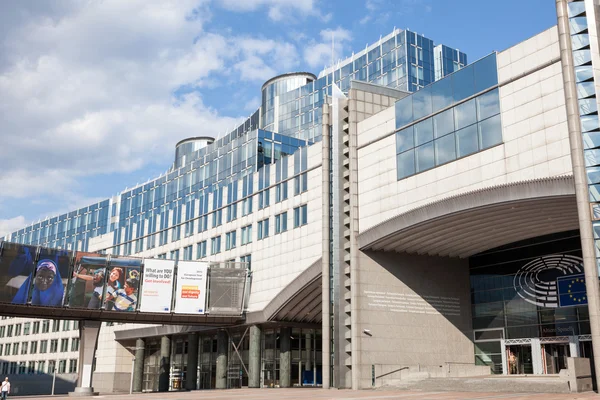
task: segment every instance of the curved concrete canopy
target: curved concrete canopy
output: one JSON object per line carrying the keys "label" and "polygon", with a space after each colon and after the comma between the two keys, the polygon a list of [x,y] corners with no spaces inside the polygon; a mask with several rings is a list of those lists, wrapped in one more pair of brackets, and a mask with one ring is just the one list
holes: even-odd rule
{"label": "curved concrete canopy", "polygon": [[529,238],[562,231],[578,229],[578,217],[572,176],[557,177],[521,182],[492,187],[455,196],[414,209],[390,219],[360,234],[358,240],[360,250],[389,251],[465,258],[489,249]]}
{"label": "curved concrete canopy", "polygon": [[321,280],[322,270],[321,259],[319,259],[297,277],[289,284],[261,311],[246,314],[246,323],[250,324],[270,321],[275,322],[314,323],[320,323],[322,316],[321,308],[322,300],[322,284]]}

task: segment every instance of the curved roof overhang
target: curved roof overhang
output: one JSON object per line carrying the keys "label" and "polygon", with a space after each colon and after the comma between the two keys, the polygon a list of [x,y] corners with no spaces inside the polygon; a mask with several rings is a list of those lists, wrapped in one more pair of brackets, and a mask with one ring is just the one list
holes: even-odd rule
{"label": "curved roof overhang", "polygon": [[310,267],[305,270],[289,284],[261,311],[251,312],[246,315],[246,323],[249,324],[265,322],[283,322],[307,324],[319,324],[322,320],[322,266],[321,259],[317,259]]}
{"label": "curved roof overhang", "polygon": [[578,216],[572,175],[548,178],[502,185],[466,193],[428,204],[403,213],[367,230],[359,235],[358,242],[360,250],[385,251],[426,255],[466,258],[486,250],[529,238],[564,231],[578,229]]}

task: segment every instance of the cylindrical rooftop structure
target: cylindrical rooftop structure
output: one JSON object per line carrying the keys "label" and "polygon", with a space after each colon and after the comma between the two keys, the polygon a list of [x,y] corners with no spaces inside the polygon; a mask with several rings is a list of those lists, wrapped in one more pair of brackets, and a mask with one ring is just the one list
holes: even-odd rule
{"label": "cylindrical rooftop structure", "polygon": [[209,136],[202,136],[198,137],[187,138],[180,141],[176,145],[176,153],[174,167],[176,169],[186,164],[189,159],[190,155],[196,151],[213,143],[215,139]]}

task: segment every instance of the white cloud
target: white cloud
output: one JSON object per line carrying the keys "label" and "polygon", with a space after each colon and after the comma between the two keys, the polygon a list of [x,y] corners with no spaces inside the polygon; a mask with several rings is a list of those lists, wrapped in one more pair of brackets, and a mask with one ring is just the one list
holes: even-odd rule
{"label": "white cloud", "polygon": [[24,216],[21,215],[10,219],[0,219],[0,238],[2,238],[6,235],[24,227],[26,223],[26,220]]}
{"label": "white cloud", "polygon": [[220,0],[219,4],[230,11],[241,12],[255,11],[261,8],[267,8],[267,13],[270,19],[274,21],[278,21],[287,20],[292,21],[299,16],[319,16],[322,20],[327,21],[331,18],[331,15],[320,16],[315,6],[315,0]]}
{"label": "white cloud", "polygon": [[[333,51],[333,60],[336,61],[341,58],[345,51],[348,44],[352,39],[350,31],[340,27],[333,29],[327,29],[320,31],[320,41],[312,41],[304,50],[304,58],[307,64],[313,68],[320,68],[331,65],[332,55],[332,49]],[[332,37],[333,39],[333,47],[332,44]]]}

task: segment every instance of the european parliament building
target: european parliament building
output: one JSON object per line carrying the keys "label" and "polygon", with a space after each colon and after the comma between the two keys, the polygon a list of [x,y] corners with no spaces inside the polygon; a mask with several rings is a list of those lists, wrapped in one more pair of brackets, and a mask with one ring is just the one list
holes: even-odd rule
{"label": "european parliament building", "polygon": [[[595,78],[600,78],[599,13],[596,0],[556,1],[558,24],[510,48],[468,63],[466,54],[407,30],[396,30],[360,52],[315,75],[303,71],[270,78],[262,87],[262,105],[241,126],[218,140],[203,135],[200,129],[176,145],[174,165],[162,176],[93,205],[28,226],[4,238],[6,242],[130,257],[245,263],[249,278],[241,322],[222,326],[103,323],[93,367],[93,389],[103,392],[140,391],[250,387],[320,386],[358,389],[397,383],[412,376],[553,375],[569,369],[573,358],[590,359],[592,371],[600,371],[594,352],[600,352],[600,296],[597,258],[600,254],[600,126]],[[51,374],[62,359],[77,358],[59,352],[36,355],[3,353],[0,371],[17,375]],[[24,318],[0,320],[0,343],[41,341],[37,334],[4,337],[4,327],[39,322]],[[77,366],[65,363],[62,372],[77,373]]]}

